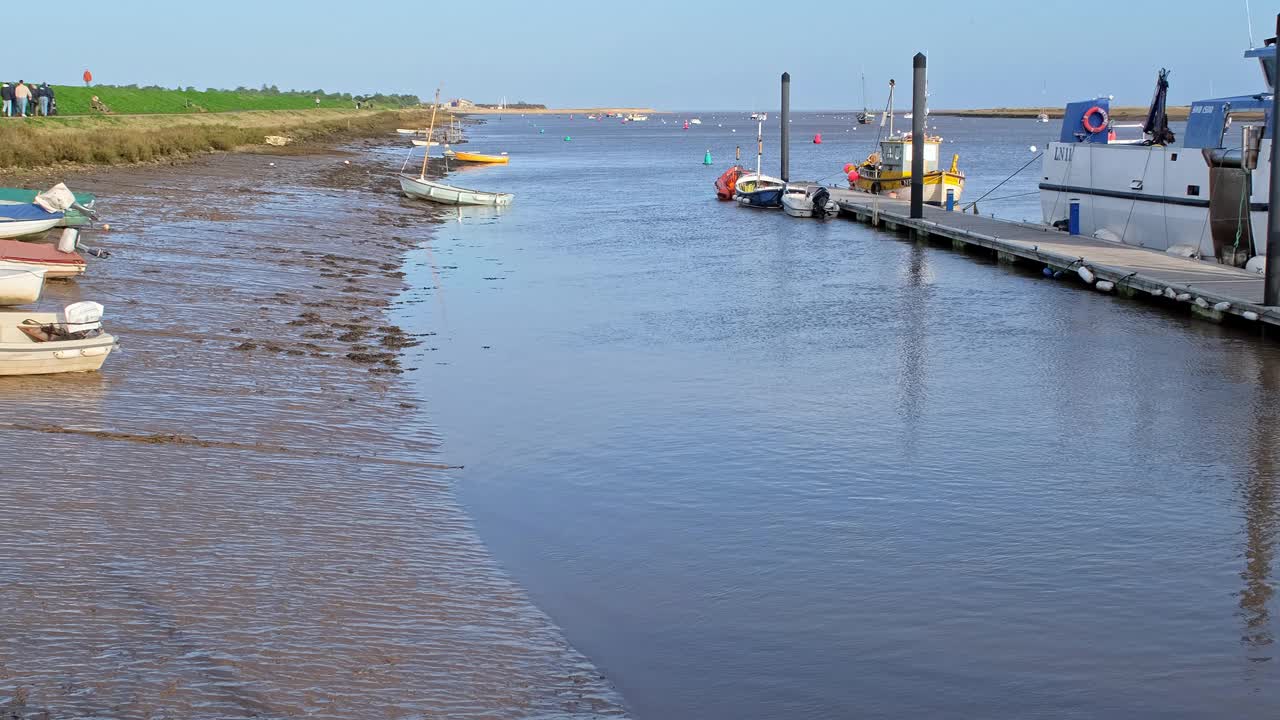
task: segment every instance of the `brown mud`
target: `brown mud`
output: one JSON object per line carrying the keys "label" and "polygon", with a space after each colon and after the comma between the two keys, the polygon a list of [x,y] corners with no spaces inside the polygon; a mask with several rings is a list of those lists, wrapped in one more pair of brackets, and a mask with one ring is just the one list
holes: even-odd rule
{"label": "brown mud", "polygon": [[122,342],[100,373],[0,379],[0,442],[9,455],[0,492],[0,708],[6,717],[221,718],[494,718],[615,716],[624,713],[616,692],[496,566],[452,496],[449,469],[468,460],[443,453],[426,404],[410,394],[400,373],[431,361],[431,334],[412,335],[386,319],[405,287],[404,254],[431,243],[441,211],[400,197],[394,176],[400,139],[360,140],[329,152],[213,155],[177,167],[152,165],[25,178],[33,187],[64,179],[75,190],[96,193],[109,232],[89,231],[83,242],[112,252],[76,281],[49,283],[41,309],[90,298],[106,305],[105,324]]}

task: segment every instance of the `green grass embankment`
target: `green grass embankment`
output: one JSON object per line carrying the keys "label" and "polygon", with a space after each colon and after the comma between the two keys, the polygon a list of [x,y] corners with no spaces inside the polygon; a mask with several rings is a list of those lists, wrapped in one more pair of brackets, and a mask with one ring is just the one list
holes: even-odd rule
{"label": "green grass embankment", "polygon": [[7,119],[0,122],[0,170],[27,169],[71,164],[106,165],[150,162],[175,159],[201,153],[259,147],[266,148],[266,136],[288,137],[292,146],[318,140],[381,134],[405,126],[425,126],[427,113],[421,110],[373,111],[313,109],[209,114],[106,116],[62,116],[47,118]]}
{"label": "green grass embankment", "polygon": [[[204,90],[102,85],[82,86],[51,85],[54,91],[60,115],[101,114],[91,108],[91,100],[95,95],[114,114],[159,114],[202,113],[265,110],[348,109],[354,109],[355,99],[347,94],[260,90]],[[417,97],[374,95],[373,109],[384,110],[415,106],[419,104]],[[321,102],[317,107],[315,100],[318,96]]]}

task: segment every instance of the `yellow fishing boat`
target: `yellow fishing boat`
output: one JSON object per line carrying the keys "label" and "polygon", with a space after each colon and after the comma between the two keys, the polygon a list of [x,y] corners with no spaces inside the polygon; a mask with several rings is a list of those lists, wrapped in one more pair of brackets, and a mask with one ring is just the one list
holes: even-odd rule
{"label": "yellow fishing boat", "polygon": [[[850,182],[851,189],[874,193],[887,193],[909,188],[911,184],[912,141],[910,133],[880,141],[880,152],[873,152],[857,169],[856,179]],[[965,176],[958,168],[958,155],[953,155],[949,169],[939,169],[941,137],[926,135],[923,142],[924,156],[924,173],[923,178],[924,202],[936,205],[946,205],[948,191],[952,191],[952,202],[959,203],[964,186]]]}
{"label": "yellow fishing boat", "polygon": [[478,163],[501,164],[507,164],[509,159],[506,153],[498,155],[458,151],[454,151],[453,158],[458,161]]}

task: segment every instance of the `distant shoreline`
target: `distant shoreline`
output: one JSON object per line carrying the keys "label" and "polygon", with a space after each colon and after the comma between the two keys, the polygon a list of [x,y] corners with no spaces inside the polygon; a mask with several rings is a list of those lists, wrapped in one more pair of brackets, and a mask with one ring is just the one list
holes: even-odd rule
{"label": "distant shoreline", "polygon": [[650,108],[628,107],[595,107],[591,108],[551,108],[529,109],[461,108],[446,108],[452,113],[462,115],[541,115],[618,113],[631,114],[661,114],[661,112]]}
{"label": "distant shoreline", "polygon": [[[1033,119],[1043,112],[1053,119],[1061,119],[1064,111],[1060,108],[1002,108],[947,110],[930,110],[930,115],[941,116],[994,118],[1020,118]],[[1113,120],[1145,120],[1149,108],[1142,106],[1112,106],[1109,115]],[[1169,106],[1166,111],[1171,121],[1185,121],[1189,114],[1189,106]]]}

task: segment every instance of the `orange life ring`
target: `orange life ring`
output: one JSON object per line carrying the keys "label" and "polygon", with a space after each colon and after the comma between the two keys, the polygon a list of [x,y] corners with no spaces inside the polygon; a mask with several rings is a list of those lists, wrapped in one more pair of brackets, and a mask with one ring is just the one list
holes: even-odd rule
{"label": "orange life ring", "polygon": [[[1099,106],[1095,105],[1087,110],[1082,117],[1082,127],[1091,134],[1096,134],[1103,131],[1107,126],[1109,122],[1108,112]],[[1096,117],[1100,120],[1095,126],[1090,120]]]}

